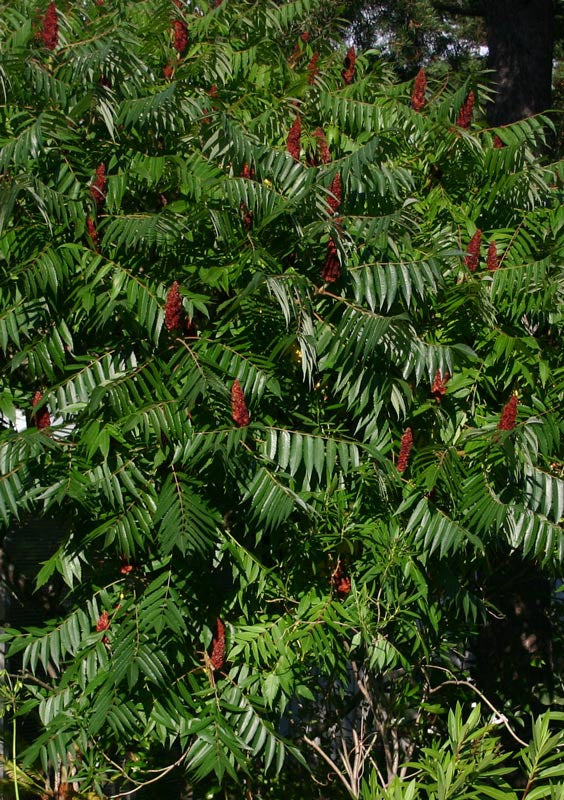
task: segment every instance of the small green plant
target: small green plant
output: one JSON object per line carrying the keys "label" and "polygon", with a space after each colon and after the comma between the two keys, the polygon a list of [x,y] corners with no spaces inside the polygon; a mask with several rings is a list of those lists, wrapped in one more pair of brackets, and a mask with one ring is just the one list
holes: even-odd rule
{"label": "small green plant", "polygon": [[18,710],[23,684],[21,680],[13,680],[12,676],[4,669],[0,673],[0,717],[5,718],[7,717],[11,726],[11,760],[5,760],[5,770],[12,773],[13,787],[15,800],[19,800],[19,769],[17,765],[17,720],[16,711]]}
{"label": "small green plant", "polygon": [[[448,737],[446,741],[437,740],[430,746],[425,747],[417,760],[406,765],[408,774],[404,778],[396,777],[387,788],[383,788],[373,771],[363,786],[359,797],[364,800],[481,800],[488,798],[495,800],[536,800],[540,798],[563,799],[564,795],[562,760],[564,756],[564,732],[561,727],[564,715],[547,712],[533,722],[533,740],[518,753],[519,767],[509,762],[509,758],[501,743],[499,720],[495,716],[484,726],[480,704],[474,707],[465,720],[461,706],[457,704],[448,714]],[[512,788],[512,781],[519,772],[521,789]],[[560,731],[553,735],[550,728],[559,723]]]}

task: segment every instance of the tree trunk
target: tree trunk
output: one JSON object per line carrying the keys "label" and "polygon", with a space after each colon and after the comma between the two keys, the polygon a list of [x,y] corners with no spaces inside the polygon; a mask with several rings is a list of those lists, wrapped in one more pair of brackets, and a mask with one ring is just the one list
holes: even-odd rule
{"label": "tree trunk", "polygon": [[489,51],[489,67],[494,71],[493,78],[497,92],[488,109],[488,121],[494,125],[502,125],[547,110],[551,103],[551,86],[554,31],[554,9],[552,0],[493,0],[484,3],[486,19]]}

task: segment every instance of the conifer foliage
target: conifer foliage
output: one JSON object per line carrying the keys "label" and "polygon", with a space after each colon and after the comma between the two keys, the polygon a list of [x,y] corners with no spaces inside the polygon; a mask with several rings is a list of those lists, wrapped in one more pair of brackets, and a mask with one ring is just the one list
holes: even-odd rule
{"label": "conifer foliage", "polygon": [[[493,133],[480,125],[478,101],[469,86],[397,85],[382,65],[361,53],[331,50],[334,32],[313,0],[277,3],[114,0],[59,4],[20,0],[2,9],[0,157],[0,520],[4,530],[23,536],[29,519],[57,520],[60,546],[41,568],[37,584],[63,585],[56,619],[5,635],[14,669],[22,669],[24,713],[36,716],[39,732],[22,755],[23,769],[66,770],[80,790],[126,792],[177,770],[187,781],[216,787],[271,780],[283,768],[330,770],[318,751],[331,752],[349,796],[378,795],[435,735],[454,736],[460,708],[447,724],[449,694],[437,690],[439,666],[461,681],[469,676],[460,658],[490,607],[478,580],[498,553],[519,553],[551,572],[564,561],[562,469],[559,460],[564,380],[558,347],[563,307],[564,216],[558,194],[559,166],[542,166],[536,155],[543,145],[547,121],[537,117]],[[504,259],[479,262],[480,240],[496,243]],[[353,771],[352,752],[367,756]]]}

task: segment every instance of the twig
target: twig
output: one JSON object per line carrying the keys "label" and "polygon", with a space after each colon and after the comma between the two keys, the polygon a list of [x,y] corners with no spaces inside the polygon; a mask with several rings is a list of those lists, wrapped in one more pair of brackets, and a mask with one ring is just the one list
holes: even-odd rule
{"label": "twig", "polygon": [[53,685],[41,680],[31,673],[27,672],[24,672],[19,675],[10,674],[10,676],[16,679],[27,680],[32,681],[43,688],[52,691],[54,687]]}
{"label": "twig", "polygon": [[[187,753],[186,751],[178,760],[162,770],[159,775],[144,782],[126,791],[111,795],[107,795],[109,800],[115,798],[124,797],[137,792],[141,789],[160,780],[175,768],[180,765],[186,757]],[[126,773],[125,774],[128,780],[132,780]]]}
{"label": "twig", "polygon": [[378,765],[371,755],[369,755],[369,760],[376,772],[382,788],[387,788],[388,784],[381,771]]}
{"label": "twig", "polygon": [[354,795],[352,787],[346,779],[342,772],[335,763],[322,749],[316,742],[304,735],[303,740],[313,748],[326,762],[332,769],[339,778],[349,793]]}
{"label": "twig", "polygon": [[[494,713],[497,717],[504,725],[512,737],[523,747],[527,747],[527,743],[520,738],[511,727],[506,716],[499,711],[477,687],[467,680],[453,679],[443,681],[440,685],[429,690],[429,695],[440,691],[445,685],[465,686],[473,690]],[[433,665],[427,665],[428,667],[433,668],[444,669]]]}

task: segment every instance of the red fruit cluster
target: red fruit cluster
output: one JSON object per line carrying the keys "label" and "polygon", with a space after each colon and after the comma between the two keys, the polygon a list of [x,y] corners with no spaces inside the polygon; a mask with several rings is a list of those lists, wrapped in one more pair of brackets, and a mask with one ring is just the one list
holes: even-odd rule
{"label": "red fruit cluster", "polygon": [[489,246],[487,256],[486,264],[489,271],[496,271],[499,267],[499,259],[497,253],[497,249],[496,242],[492,241]]}
{"label": "red fruit cluster", "polygon": [[100,616],[97,621],[96,626],[96,632],[100,632],[104,631],[108,629],[110,625],[110,620],[108,612],[104,611]]}
{"label": "red fruit cluster", "polygon": [[188,44],[188,34],[186,22],[183,20],[173,20],[173,27],[174,34],[173,43],[173,47],[181,57],[184,52]]}
{"label": "red fruit cluster", "polygon": [[208,91],[208,95],[211,97],[217,97],[219,92],[218,87],[216,84],[212,85]]}
{"label": "red fruit cluster", "polygon": [[518,398],[515,393],[506,404],[503,409],[497,427],[500,430],[510,431],[515,428],[518,404]]}
{"label": "red fruit cluster", "polygon": [[[35,425],[38,430],[42,430],[49,427],[51,424],[50,414],[48,406],[45,405],[40,409],[32,414],[35,421]],[[40,391],[36,391],[32,399],[32,407],[35,408],[41,401],[43,396]]]}
{"label": "red fruit cluster", "polygon": [[249,165],[246,161],[242,169],[241,176],[242,177],[251,180],[253,179],[255,174],[255,170],[249,166]]}
{"label": "red fruit cluster", "polygon": [[414,110],[418,112],[421,111],[425,104],[425,96],[427,85],[426,71],[421,67],[415,79],[411,100],[411,105]]}
{"label": "red fruit cluster", "polygon": [[94,250],[98,251],[98,239],[99,239],[97,230],[96,225],[92,217],[88,216],[86,221],[86,225],[87,231],[92,242]]}
{"label": "red fruit cluster", "polygon": [[165,326],[169,332],[177,332],[182,329],[184,320],[184,315],[181,296],[179,290],[179,285],[177,281],[174,281],[167,295],[165,306]]}
{"label": "red fruit cluster", "polygon": [[309,32],[302,32],[302,34],[300,36],[301,41],[305,43],[307,43],[309,40],[310,36]]}
{"label": "red fruit cluster", "polygon": [[330,189],[331,194],[328,199],[328,204],[334,214],[337,212],[342,202],[342,183],[339,171],[334,177]]}
{"label": "red fruit cluster", "polygon": [[500,137],[496,134],[493,139],[493,147],[497,149],[500,149],[506,146],[504,144]]}
{"label": "red fruit cluster", "polygon": [[58,42],[58,23],[56,6],[54,0],[51,0],[44,16],[41,33],[41,38],[45,47],[50,50],[56,49]]}
{"label": "red fruit cluster", "polygon": [[316,77],[319,72],[318,62],[319,58],[319,53],[315,52],[312,57],[307,67],[308,77],[308,84],[313,85]]}
{"label": "red fruit cluster", "polygon": [[478,266],[480,254],[480,249],[482,233],[483,232],[478,228],[468,244],[465,260],[466,266],[470,272],[475,272]]}
{"label": "red fruit cluster", "polygon": [[105,202],[107,181],[106,180],[106,168],[104,163],[100,163],[96,169],[95,177],[90,186],[90,193],[98,208],[101,208]]}
{"label": "red fruit cluster", "polygon": [[397,463],[397,468],[400,473],[404,472],[408,465],[410,454],[413,444],[413,438],[411,428],[408,427],[402,436],[400,446],[400,450]]}
{"label": "red fruit cluster", "polygon": [[319,156],[321,163],[328,164],[331,160],[331,156],[325,135],[321,127],[315,128],[314,134],[313,134],[317,141]]}
{"label": "red fruit cluster", "polygon": [[330,238],[328,244],[326,258],[322,272],[322,278],[325,283],[332,283],[338,280],[341,274],[337,248],[333,238]]}
{"label": "red fruit cluster", "polygon": [[121,563],[120,570],[120,574],[126,575],[130,574],[134,569],[134,564],[130,562],[128,558],[123,553],[120,562]]}
{"label": "red fruit cluster", "polygon": [[443,377],[439,368],[436,371],[431,389],[431,393],[437,402],[437,403],[441,403],[443,397],[446,393],[446,385],[451,376],[447,371]]}
{"label": "red fruit cluster", "polygon": [[341,558],[337,565],[337,566],[331,576],[331,586],[336,591],[340,598],[346,597],[351,592],[351,581],[346,572],[345,566]]}
{"label": "red fruit cluster", "polygon": [[288,152],[295,160],[299,160],[300,156],[301,144],[300,142],[301,138],[301,117],[297,115],[290,129],[286,143],[286,148]]}
{"label": "red fruit cluster", "polygon": [[223,666],[225,662],[226,648],[225,627],[219,616],[216,620],[215,629],[212,640],[210,659],[210,663],[214,670],[220,670]]}
{"label": "red fruit cluster", "polygon": [[172,61],[169,61],[167,65],[163,68],[163,73],[164,77],[168,80],[172,80],[171,79],[174,73],[174,66]]}
{"label": "red fruit cluster", "polygon": [[468,94],[459,112],[456,125],[467,130],[472,120],[473,112],[475,101],[475,93],[471,90]]}
{"label": "red fruit cluster", "polygon": [[237,379],[232,383],[231,394],[231,402],[232,418],[236,425],[240,427],[245,427],[249,425],[250,419],[246,404],[243,390],[239,381]]}
{"label": "red fruit cluster", "polygon": [[344,69],[341,73],[345,84],[348,85],[352,83],[354,79],[355,71],[356,53],[354,47],[350,47],[345,57],[344,62]]}

